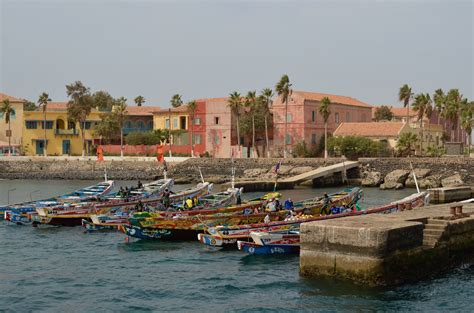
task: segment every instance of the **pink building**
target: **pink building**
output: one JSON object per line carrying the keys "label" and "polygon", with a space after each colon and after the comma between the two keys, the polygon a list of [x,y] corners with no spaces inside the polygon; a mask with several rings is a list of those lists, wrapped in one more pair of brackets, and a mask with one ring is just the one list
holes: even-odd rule
{"label": "pink building", "polygon": [[[319,93],[298,91],[293,91],[288,104],[288,112],[287,119],[288,135],[286,139],[287,148],[290,152],[295,143],[304,141],[308,147],[312,147],[316,146],[324,135],[324,120],[319,112],[320,102],[324,97],[328,97],[331,101],[330,108],[331,114],[328,121],[328,133],[332,134],[341,122],[370,122],[372,117],[372,106],[356,99],[350,97]],[[275,152],[282,154],[284,146],[285,128],[285,105],[278,96],[273,103],[273,116],[274,130]]]}

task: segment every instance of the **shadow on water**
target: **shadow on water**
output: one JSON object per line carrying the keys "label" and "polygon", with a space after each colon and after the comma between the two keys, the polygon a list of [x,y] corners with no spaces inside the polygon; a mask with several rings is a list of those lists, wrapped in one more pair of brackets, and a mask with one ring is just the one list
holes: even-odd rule
{"label": "shadow on water", "polygon": [[182,244],[181,242],[173,241],[148,240],[135,240],[127,242],[117,243],[117,246],[120,251],[132,252],[147,251],[173,251],[178,250],[183,248]]}
{"label": "shadow on water", "polygon": [[287,255],[283,254],[267,255],[261,255],[247,254],[241,251],[242,257],[240,263],[244,266],[268,266],[269,262],[274,266],[280,264],[284,265],[289,263],[298,262],[299,258],[299,254],[293,254]]}

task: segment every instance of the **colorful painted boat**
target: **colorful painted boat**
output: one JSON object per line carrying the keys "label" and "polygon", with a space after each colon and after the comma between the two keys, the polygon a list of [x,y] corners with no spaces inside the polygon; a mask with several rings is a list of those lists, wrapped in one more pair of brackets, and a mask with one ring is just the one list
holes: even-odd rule
{"label": "colorful painted boat", "polygon": [[119,226],[119,230],[130,236],[142,239],[190,239],[195,238],[196,234],[213,225],[234,225],[245,224],[255,222],[262,222],[268,214],[271,220],[283,219],[287,213],[284,211],[267,213],[263,211],[262,208],[270,198],[280,197],[280,193],[271,193],[243,204],[214,209],[184,211],[180,212],[138,213],[129,219],[129,224]]}
{"label": "colorful painted boat", "polygon": [[250,254],[294,254],[299,253],[300,236],[299,231],[281,231],[279,232],[251,232],[250,236],[253,241],[254,242],[237,240],[237,245],[238,249]]}
{"label": "colorful painted boat", "polygon": [[249,254],[262,255],[285,254],[298,254],[300,250],[299,245],[281,245],[277,244],[273,245],[258,245],[252,242],[241,241],[237,241],[237,245],[238,249],[245,252]]}
{"label": "colorful painted boat", "polygon": [[289,231],[298,231],[301,223],[351,216],[355,216],[367,214],[373,214],[377,213],[384,214],[392,213],[403,209],[408,206],[411,208],[417,208],[429,203],[429,195],[425,192],[421,192],[409,196],[401,200],[393,202],[387,205],[363,210],[340,211],[340,213],[327,215],[299,217],[292,217],[284,221],[243,225],[227,226],[210,227],[206,229],[206,233],[202,234],[198,234],[198,240],[203,244],[211,246],[235,245],[238,240],[244,241],[249,240],[251,232],[266,232]]}
{"label": "colorful painted boat", "polygon": [[[90,217],[91,221],[85,220],[81,222],[88,232],[104,230],[117,229],[117,226],[124,224],[128,224],[129,217],[132,213],[121,211],[119,211],[112,214],[97,215],[93,215]],[[202,196],[203,197],[198,198],[198,204],[191,209],[186,210],[208,210],[229,205],[235,201],[237,193],[242,193],[242,188],[230,188],[225,191]],[[173,206],[175,210],[184,210],[182,203],[174,205]],[[161,214],[166,214],[165,212],[161,212]]]}
{"label": "colorful painted boat", "polygon": [[31,222],[29,216],[36,211],[37,208],[57,207],[58,206],[66,207],[73,206],[77,203],[88,201],[95,200],[107,194],[112,190],[115,181],[104,181],[92,186],[86,187],[64,195],[41,200],[22,203],[14,205],[0,207],[0,215],[6,220],[8,220],[18,224],[22,224]]}

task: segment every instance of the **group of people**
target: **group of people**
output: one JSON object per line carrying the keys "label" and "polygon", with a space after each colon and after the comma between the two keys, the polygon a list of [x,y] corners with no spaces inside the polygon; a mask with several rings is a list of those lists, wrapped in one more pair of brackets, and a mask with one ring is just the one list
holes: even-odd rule
{"label": "group of people", "polygon": [[136,188],[132,187],[129,188],[128,186],[124,188],[121,186],[117,194],[119,197],[127,199],[128,198],[131,196],[131,192],[134,190],[138,190],[143,188],[143,185],[141,181],[139,180]]}
{"label": "group of people", "polygon": [[294,208],[294,204],[290,197],[285,201],[283,205],[282,204],[278,198],[273,198],[267,203],[267,207],[268,211],[272,212],[276,212],[284,209],[285,210],[291,210]]}

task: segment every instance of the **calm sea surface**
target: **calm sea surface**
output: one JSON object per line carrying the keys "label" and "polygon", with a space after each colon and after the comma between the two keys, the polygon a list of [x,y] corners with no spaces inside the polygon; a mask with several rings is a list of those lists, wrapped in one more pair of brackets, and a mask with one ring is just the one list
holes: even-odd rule
{"label": "calm sea surface", "polygon": [[[298,256],[265,257],[249,256],[237,251],[230,250],[220,251],[207,248],[196,242],[157,242],[135,241],[125,242],[125,235],[118,233],[102,233],[84,234],[81,227],[65,228],[33,228],[29,226],[16,226],[0,222],[0,312],[86,312],[177,311],[211,312],[234,311],[295,311],[349,312],[402,311],[442,312],[447,311],[474,312],[474,266],[468,264],[430,280],[411,285],[388,289],[365,288],[331,280],[307,280],[299,276]],[[0,204],[7,203],[9,190],[11,203],[61,194],[96,182],[90,181],[76,181],[54,180],[46,181],[24,180],[0,180]],[[362,206],[371,206],[392,201],[410,194],[414,190],[390,191],[380,191],[376,189],[366,189]],[[282,192],[284,196],[298,200],[337,190],[337,188],[322,189],[300,189]],[[119,182],[119,187],[133,182]]]}

